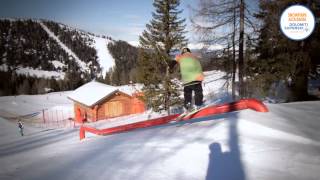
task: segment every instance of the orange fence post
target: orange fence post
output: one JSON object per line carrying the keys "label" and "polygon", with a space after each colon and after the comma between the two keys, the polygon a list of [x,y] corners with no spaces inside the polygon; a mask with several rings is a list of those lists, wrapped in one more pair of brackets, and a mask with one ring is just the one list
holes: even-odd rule
{"label": "orange fence post", "polygon": [[80,140],[84,139],[85,137],[85,131],[82,125],[80,128],[79,137],[80,135]]}

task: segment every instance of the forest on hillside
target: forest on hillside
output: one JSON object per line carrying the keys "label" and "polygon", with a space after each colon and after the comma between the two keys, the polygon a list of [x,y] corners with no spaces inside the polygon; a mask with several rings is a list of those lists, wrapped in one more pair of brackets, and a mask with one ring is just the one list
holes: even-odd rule
{"label": "forest on hillside", "polygon": [[[78,31],[71,29],[67,29],[66,26],[50,21],[42,21],[52,29],[69,48],[76,52],[78,56],[86,63],[90,63],[90,72],[83,71],[76,62],[74,58],[67,53],[60,45],[47,34],[37,21],[28,19],[24,20],[20,19],[14,20],[1,19],[0,22],[0,40],[1,44],[0,49],[0,60],[1,72],[0,81],[8,83],[1,83],[0,88],[0,95],[35,94],[53,91],[59,91],[70,90],[78,87],[84,83],[98,76],[101,70],[97,60],[96,50],[89,45],[93,40]],[[38,77],[25,74],[17,74],[16,70],[20,68],[26,68],[44,71],[56,72],[65,74],[64,79],[58,79],[55,77]]]}
{"label": "forest on hillside", "polygon": [[109,43],[108,45],[108,49],[115,61],[115,67],[114,67],[108,71],[103,81],[104,83],[112,85],[123,85],[128,84],[131,82],[138,82],[137,77],[137,68],[138,52],[138,48],[131,45],[124,41],[120,40],[118,41],[114,41],[114,43]]}

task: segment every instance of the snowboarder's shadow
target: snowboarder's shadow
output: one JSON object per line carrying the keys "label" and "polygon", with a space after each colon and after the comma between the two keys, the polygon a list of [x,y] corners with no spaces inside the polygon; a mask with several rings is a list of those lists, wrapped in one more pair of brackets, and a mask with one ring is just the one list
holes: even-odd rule
{"label": "snowboarder's shadow", "polygon": [[210,151],[209,158],[209,162],[207,171],[206,180],[245,180],[245,174],[243,168],[243,167],[240,156],[241,156],[239,149],[238,141],[238,137],[236,127],[237,120],[233,119],[230,123],[229,136],[229,146],[230,150],[226,152],[222,152],[221,144],[216,142],[212,143],[209,147]]}

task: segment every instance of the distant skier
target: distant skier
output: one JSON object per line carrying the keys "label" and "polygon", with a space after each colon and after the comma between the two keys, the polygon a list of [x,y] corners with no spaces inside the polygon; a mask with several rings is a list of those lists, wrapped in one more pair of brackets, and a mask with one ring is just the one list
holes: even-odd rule
{"label": "distant skier", "polygon": [[24,136],[24,132],[23,131],[24,127],[22,122],[21,121],[20,119],[18,122],[18,126],[21,136]]}
{"label": "distant skier", "polygon": [[[202,82],[204,78],[202,67],[197,57],[194,56],[191,52],[189,48],[185,47],[181,49],[181,54],[176,56],[175,58],[176,62],[178,62],[180,66],[180,72],[184,87],[184,107],[186,111],[190,111],[193,109],[192,104],[192,92],[194,92],[195,96],[194,96],[196,108],[199,109],[203,104],[203,95]],[[171,65],[171,68],[175,67],[173,66]]]}

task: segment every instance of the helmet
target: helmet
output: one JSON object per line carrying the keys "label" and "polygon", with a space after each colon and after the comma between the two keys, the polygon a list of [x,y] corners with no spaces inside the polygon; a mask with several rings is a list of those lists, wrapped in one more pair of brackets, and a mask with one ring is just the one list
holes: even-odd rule
{"label": "helmet", "polygon": [[181,54],[183,54],[187,52],[191,52],[189,48],[185,47],[184,46],[181,50]]}

